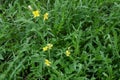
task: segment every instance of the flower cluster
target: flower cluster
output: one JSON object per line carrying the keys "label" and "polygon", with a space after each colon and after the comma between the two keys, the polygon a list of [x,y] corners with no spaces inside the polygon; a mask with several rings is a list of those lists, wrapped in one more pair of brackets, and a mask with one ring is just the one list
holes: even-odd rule
{"label": "flower cluster", "polygon": [[47,59],[45,59],[45,64],[48,66],[52,65],[51,64],[51,62]]}
{"label": "flower cluster", "polygon": [[43,46],[43,51],[45,51],[50,50],[53,46],[53,44],[49,44],[51,43],[47,44],[44,48]]}
{"label": "flower cluster", "polygon": [[[31,10],[34,17],[35,18],[40,16],[40,11],[38,10],[33,10],[31,6],[29,4],[28,9]],[[46,13],[42,16],[45,18],[42,19],[47,20],[48,19],[48,15],[50,14]]]}
{"label": "flower cluster", "polygon": [[66,50],[66,53],[65,51],[66,56],[70,56],[71,52],[70,54],[70,50]]}

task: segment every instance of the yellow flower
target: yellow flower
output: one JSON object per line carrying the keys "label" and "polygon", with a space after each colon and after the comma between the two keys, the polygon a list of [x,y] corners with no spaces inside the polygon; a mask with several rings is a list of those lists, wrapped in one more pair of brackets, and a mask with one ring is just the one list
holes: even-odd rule
{"label": "yellow flower", "polygon": [[48,18],[48,13],[45,13],[44,16],[44,20],[47,20]]}
{"label": "yellow flower", "polygon": [[43,51],[45,51],[50,50],[53,46],[53,44],[49,44],[51,43],[47,44],[44,48],[43,46]]}
{"label": "yellow flower", "polygon": [[70,51],[69,50],[65,50],[67,51],[65,52],[66,56],[70,56]]}
{"label": "yellow flower", "polygon": [[32,12],[34,16],[34,18],[37,17],[41,16],[40,15],[38,10]]}
{"label": "yellow flower", "polygon": [[43,51],[47,51],[48,49],[48,47],[46,45],[44,48],[43,46]]}
{"label": "yellow flower", "polygon": [[47,59],[45,59],[45,64],[48,66],[52,65],[51,64],[51,62]]}
{"label": "yellow flower", "polygon": [[49,44],[51,43],[47,44],[48,49],[51,49],[53,46],[53,44]]}

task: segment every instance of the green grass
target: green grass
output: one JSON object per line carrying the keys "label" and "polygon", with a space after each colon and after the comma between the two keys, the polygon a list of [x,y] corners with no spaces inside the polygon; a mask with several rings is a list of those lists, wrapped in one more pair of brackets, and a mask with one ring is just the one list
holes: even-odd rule
{"label": "green grass", "polygon": [[[120,80],[120,0],[0,0],[0,80]],[[27,8],[29,4],[35,10],[40,10],[40,16],[36,18],[33,17],[32,11]],[[49,43],[53,44],[52,49],[44,52],[42,49]],[[45,12],[49,12],[49,16],[48,20],[44,21],[43,16]],[[70,56],[66,56],[65,53],[68,47],[71,53]],[[51,62],[50,66],[45,65],[45,59],[47,59]]]}

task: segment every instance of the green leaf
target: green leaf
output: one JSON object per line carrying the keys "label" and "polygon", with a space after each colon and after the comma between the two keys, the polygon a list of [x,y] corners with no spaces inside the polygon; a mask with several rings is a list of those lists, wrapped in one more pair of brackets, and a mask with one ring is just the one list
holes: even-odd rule
{"label": "green leaf", "polygon": [[1,53],[0,55],[0,60],[4,60],[4,59]]}

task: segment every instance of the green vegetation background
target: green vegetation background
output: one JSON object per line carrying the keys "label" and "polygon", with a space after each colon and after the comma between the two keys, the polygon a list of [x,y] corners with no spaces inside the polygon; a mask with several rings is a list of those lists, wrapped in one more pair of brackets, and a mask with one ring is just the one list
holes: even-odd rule
{"label": "green vegetation background", "polygon": [[[120,80],[120,0],[0,0],[0,80]],[[31,5],[34,10],[40,10],[40,17],[34,19],[32,12],[28,9],[28,5]],[[53,43],[53,48],[49,51],[43,52],[42,49],[47,43]],[[49,59],[51,62],[51,66],[49,67],[44,64],[44,59]],[[49,17],[47,21],[43,21],[43,14],[49,12]],[[70,47],[71,53],[69,57],[65,56],[65,52],[69,46]]]}

